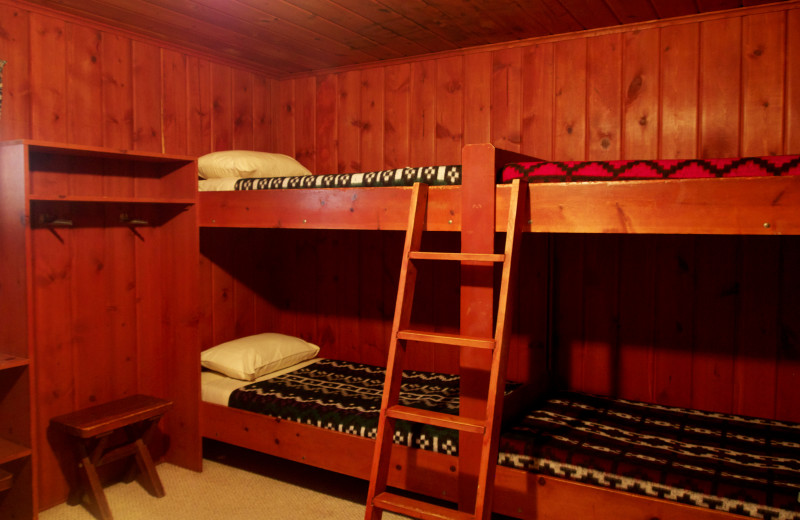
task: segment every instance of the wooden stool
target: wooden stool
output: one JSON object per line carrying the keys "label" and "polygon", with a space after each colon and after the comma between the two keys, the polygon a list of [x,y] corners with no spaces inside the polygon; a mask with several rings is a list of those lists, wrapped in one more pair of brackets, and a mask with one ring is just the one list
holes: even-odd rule
{"label": "wooden stool", "polygon": [[[112,515],[97,472],[97,467],[134,454],[139,471],[140,481],[147,491],[157,497],[163,497],[165,493],[146,444],[161,417],[172,405],[171,401],[145,395],[135,395],[59,416],[51,419],[52,426],[77,439],[79,478],[78,484],[73,490],[73,499],[80,503],[86,495],[94,504],[101,520],[112,520]],[[111,440],[116,438],[115,431],[124,434],[124,440],[111,445]]]}

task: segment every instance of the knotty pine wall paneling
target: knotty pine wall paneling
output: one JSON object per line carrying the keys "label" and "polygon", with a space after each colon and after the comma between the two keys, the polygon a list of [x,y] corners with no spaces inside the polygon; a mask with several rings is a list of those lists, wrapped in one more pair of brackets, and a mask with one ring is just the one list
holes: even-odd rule
{"label": "knotty pine wall paneling", "polygon": [[699,24],[700,38],[698,53],[700,57],[699,92],[699,152],[702,157],[734,157],[739,155],[741,130],[740,124],[742,107],[741,98],[742,85],[741,72],[742,21],[740,17],[731,17],[706,21]]}
{"label": "knotty pine wall paneling", "polygon": [[778,12],[755,15],[743,18],[742,33],[742,89],[743,97],[741,151],[744,156],[776,155],[781,153],[785,141],[780,134],[772,129],[783,127],[785,96],[786,33],[786,14]]}
{"label": "knotty pine wall paneling", "polygon": [[161,63],[161,50],[157,45],[133,40],[132,44],[133,76],[132,80],[134,101],[133,122],[133,149],[142,151],[159,152],[163,150],[162,136],[162,110],[164,102],[162,88],[162,82],[157,79],[162,76]]}
{"label": "knotty pine wall paneling", "polygon": [[89,144],[102,145],[102,127],[86,123],[87,120],[102,120],[102,105],[95,102],[94,93],[101,89],[102,81],[102,69],[97,59],[102,41],[100,30],[70,24],[66,28],[66,58],[65,62],[69,72],[66,76],[67,108],[69,113],[65,119],[67,123],[67,135],[69,141]]}
{"label": "knotty pine wall paneling", "polygon": [[555,57],[553,68],[550,72],[554,77],[555,82],[553,124],[554,153],[552,160],[586,160],[587,70],[588,39],[578,38],[555,42]]}
{"label": "knotty pine wall paneling", "polygon": [[[120,35],[103,33],[100,58],[103,79],[102,88],[99,94],[104,116],[100,119],[103,138],[103,146],[125,149],[133,148],[133,119],[134,109],[132,56],[132,43],[130,39]],[[175,153],[181,153],[176,148]]]}
{"label": "knotty pine wall paneling", "polygon": [[587,118],[589,131],[587,157],[591,160],[607,160],[620,157],[622,145],[620,140],[622,112],[622,100],[619,95],[622,81],[622,36],[617,33],[597,37],[588,50],[587,63]]}
{"label": "knotty pine wall paneling", "polygon": [[210,72],[212,101],[211,119],[212,129],[212,151],[232,149],[234,143],[233,136],[234,127],[233,116],[233,84],[231,67],[223,64],[212,63]]}
{"label": "knotty pine wall paneling", "polygon": [[699,54],[700,23],[675,25],[662,28],[660,32],[660,125],[659,134],[660,156],[666,159],[696,157],[698,144],[699,82]]}
{"label": "knotty pine wall paneling", "polygon": [[[30,13],[30,61],[32,65],[30,70],[29,87],[31,92],[30,113],[32,138],[59,142],[68,142],[67,130],[68,112],[67,78],[66,23],[62,20],[37,13]],[[35,66],[48,62],[48,66]],[[75,117],[82,117],[79,113]]]}
{"label": "knotty pine wall paneling", "polygon": [[492,67],[491,109],[490,123],[491,133],[491,141],[497,147],[517,152],[520,151],[521,137],[521,113],[522,79],[521,75],[522,59],[522,49],[515,47],[494,52]]}
{"label": "knotty pine wall paneling", "polygon": [[189,102],[187,98],[188,69],[186,56],[174,50],[164,50],[162,54],[162,75],[161,87],[163,94],[163,139],[164,149],[186,154],[190,153],[188,143],[188,110]]}
{"label": "knotty pine wall paneling", "polygon": [[28,36],[31,24],[29,11],[19,8],[17,4],[0,3],[0,26],[4,29],[0,35],[0,51],[7,63],[4,69],[2,115],[0,119],[0,138],[5,140],[17,137],[30,137],[30,108],[31,104],[29,83],[30,79],[30,40]]}
{"label": "knotty pine wall paneling", "polygon": [[[555,81],[552,73],[554,65],[554,43],[548,42],[528,46],[523,49],[522,82],[521,151],[533,157],[545,160],[552,160],[554,152],[553,118],[554,118]],[[481,142],[479,141],[470,141],[467,135],[467,142]]]}
{"label": "knotty pine wall paneling", "polygon": [[660,56],[660,31],[656,29],[644,29],[646,30],[626,32],[622,36],[623,49],[622,60],[623,110],[621,134],[624,138],[622,142],[622,155],[628,159],[644,159],[659,156],[658,142],[659,118],[659,99],[661,72],[659,67],[660,59],[653,59]]}
{"label": "knotty pine wall paneling", "polygon": [[[797,39],[790,30],[799,23],[797,3],[536,40],[529,42],[324,73],[316,77],[317,173],[363,170],[365,149],[373,146],[375,136],[367,133],[365,112],[382,113],[361,99],[358,116],[352,101],[354,76],[383,77],[383,120],[383,167],[447,162],[464,143],[490,140],[495,144],[549,160],[718,157],[799,152],[797,134]],[[754,402],[771,401],[760,413],[786,416],[788,405],[778,406],[784,381],[797,381],[798,367],[782,369],[778,362],[797,352],[796,325],[788,319],[783,290],[745,291],[756,268],[744,270],[745,258],[759,257],[759,268],[788,275],[777,268],[799,245],[794,237],[777,238],[779,254],[760,255],[754,242],[736,237],[615,237],[555,236],[529,249],[552,248],[552,263],[524,258],[523,265],[536,266],[522,287],[521,307],[547,303],[547,284],[539,280],[539,270],[551,271],[552,325],[532,326],[536,316],[522,316],[515,332],[515,357],[539,354],[516,350],[553,337],[552,366],[562,386],[680,405],[752,413],[759,410]],[[431,308],[435,313],[429,328],[453,327],[437,285],[447,283],[440,275],[422,273],[420,314]],[[779,334],[762,338],[751,331],[761,329],[749,320],[750,308],[776,306]],[[744,391],[750,373],[766,373],[777,372],[773,390],[759,394]],[[299,137],[297,116],[287,112],[275,128],[286,142]],[[293,92],[295,106],[303,104],[299,77],[278,80],[279,89]],[[434,359],[425,352],[410,355],[415,364],[442,368],[453,361]],[[756,346],[763,339],[772,346]],[[536,361],[548,361],[546,352]]]}
{"label": "knotty pine wall paneling", "polygon": [[786,45],[786,95],[785,99],[786,107],[786,129],[784,139],[784,149],[788,151],[800,149],[800,10],[795,9],[787,12]]}

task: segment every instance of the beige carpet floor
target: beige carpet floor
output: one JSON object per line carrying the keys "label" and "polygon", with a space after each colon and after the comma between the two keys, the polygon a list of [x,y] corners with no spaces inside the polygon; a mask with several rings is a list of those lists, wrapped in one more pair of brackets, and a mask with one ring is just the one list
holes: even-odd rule
{"label": "beige carpet floor", "polygon": [[[305,520],[311,519],[354,520],[363,518],[367,482],[271,457],[230,447],[206,446],[203,473],[194,472],[166,463],[158,465],[158,471],[167,495],[161,499],[150,496],[137,482],[109,484],[104,490],[115,520],[251,520],[260,519]],[[40,513],[40,520],[91,520],[95,518],[85,507],[62,504]],[[406,518],[399,515],[384,513],[385,520]]]}

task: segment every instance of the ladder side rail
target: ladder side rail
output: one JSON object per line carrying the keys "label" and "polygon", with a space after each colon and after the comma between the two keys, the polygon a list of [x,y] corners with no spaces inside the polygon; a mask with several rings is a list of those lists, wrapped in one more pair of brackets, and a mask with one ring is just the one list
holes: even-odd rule
{"label": "ladder side rail", "polygon": [[389,407],[398,403],[402,378],[403,360],[406,348],[406,342],[397,338],[398,331],[408,328],[413,300],[417,269],[409,259],[409,252],[419,250],[426,216],[428,184],[415,183],[412,189],[410,208],[401,267],[399,285],[392,328],[387,366],[372,464],[370,472],[370,480],[365,518],[375,520],[381,519],[382,510],[374,505],[374,497],[386,490],[394,432],[395,419],[386,416],[386,412]]}

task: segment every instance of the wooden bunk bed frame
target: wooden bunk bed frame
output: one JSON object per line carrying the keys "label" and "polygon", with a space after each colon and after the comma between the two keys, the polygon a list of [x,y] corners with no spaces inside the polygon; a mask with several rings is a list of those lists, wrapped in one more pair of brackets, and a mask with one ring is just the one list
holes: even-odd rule
{"label": "wooden bunk bed frame", "polygon": [[[778,177],[705,179],[674,179],[613,182],[530,184],[526,232],[767,235],[800,235],[800,176]],[[200,227],[240,227],[259,228],[401,230],[405,228],[411,188],[394,187],[390,188],[339,188],[245,192],[200,192],[198,216]],[[497,467],[493,510],[504,515],[525,519],[614,518],[636,520],[643,518],[721,520],[742,518],[736,515],[598,487],[501,466]],[[204,437],[367,480],[374,446],[373,440],[208,403],[201,403],[201,433]],[[454,501],[458,495],[458,458],[448,455],[401,447],[393,451],[390,485]],[[461,231],[460,187],[444,186],[430,188],[426,230]],[[464,147],[462,159],[462,176],[495,175],[501,165],[531,158],[499,150],[488,144],[477,144]],[[507,213],[509,186],[497,185],[496,223]]]}
{"label": "wooden bunk bed frame", "polygon": [[[800,221],[796,209],[799,202],[797,178],[788,177],[744,177],[719,179],[651,179],[639,181],[606,181],[536,184],[529,185],[529,217],[524,232],[575,233],[706,234],[749,235],[800,235]],[[388,188],[333,188],[298,190],[264,190],[231,192],[200,192],[198,224],[202,227],[244,227],[303,229],[381,230],[405,230],[411,187],[392,187]],[[461,231],[460,190],[458,186],[432,186],[430,192],[426,229],[433,231]],[[522,155],[498,149],[488,144],[465,145],[462,156],[463,176],[492,175],[504,164],[533,159]],[[500,231],[508,208],[509,185],[497,185],[497,212]]]}

